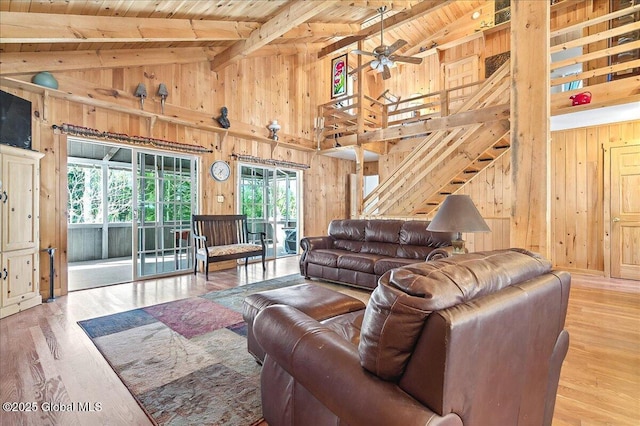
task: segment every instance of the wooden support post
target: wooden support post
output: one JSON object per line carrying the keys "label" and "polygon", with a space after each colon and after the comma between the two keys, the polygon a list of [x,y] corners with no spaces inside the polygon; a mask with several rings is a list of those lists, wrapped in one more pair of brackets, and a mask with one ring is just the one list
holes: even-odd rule
{"label": "wooden support post", "polygon": [[363,206],[364,178],[364,148],[360,145],[354,147],[354,150],[356,158],[356,193],[355,191],[356,202],[355,204],[357,208],[356,214],[356,218],[360,218],[362,214],[363,210]]}
{"label": "wooden support post", "polygon": [[[360,135],[364,133],[364,115],[366,111],[364,103],[364,86],[363,82],[364,76],[364,72],[360,68],[362,65],[362,55],[357,55],[357,66],[359,70],[357,74],[357,102],[359,106],[357,113],[357,134]],[[358,43],[358,50],[364,50],[364,45],[361,39]]]}
{"label": "wooden support post", "polygon": [[548,154],[550,139],[549,51],[550,29],[549,31],[550,5],[548,1],[531,0],[511,1],[511,141],[512,199],[510,233],[510,246],[521,247],[539,253],[548,258],[550,245],[549,154]]}

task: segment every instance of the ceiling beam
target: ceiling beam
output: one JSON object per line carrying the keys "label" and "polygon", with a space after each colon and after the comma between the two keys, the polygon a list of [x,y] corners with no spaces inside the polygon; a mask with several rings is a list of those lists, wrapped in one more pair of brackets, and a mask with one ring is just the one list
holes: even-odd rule
{"label": "ceiling beam", "polygon": [[217,71],[257,50],[296,27],[330,6],[335,5],[335,1],[329,0],[318,0],[310,1],[297,0],[285,5],[281,11],[277,13],[274,17],[257,29],[253,31],[249,37],[245,40],[239,40],[220,54],[215,57],[211,63],[211,71]]}
{"label": "ceiling beam", "polygon": [[[116,17],[55,14],[45,13],[3,12],[0,24],[0,44],[19,43],[99,43],[108,42],[133,43],[166,41],[173,42],[196,41],[233,41],[246,39],[262,24],[258,22],[224,21],[177,19]],[[301,38],[336,37],[351,35],[359,29],[359,25],[353,24],[325,23],[304,23],[282,34],[282,39],[294,39],[299,43]]]}
{"label": "ceiling beam", "polygon": [[0,24],[0,35],[3,43],[61,43],[132,42],[183,41],[212,41],[245,39],[261,25],[256,22],[216,21],[180,19],[140,18],[74,15],[18,12],[4,12]]}
{"label": "ceiling beam", "polygon": [[[390,30],[412,20],[417,19],[446,5],[454,0],[430,0],[428,1],[423,1],[409,9],[405,10],[383,20],[385,30]],[[318,57],[319,59],[356,42],[362,40],[379,33],[380,29],[379,25],[371,25],[355,34],[344,38],[332,44],[327,46],[319,52]]]}
{"label": "ceiling beam", "polygon": [[71,51],[63,52],[13,52],[3,53],[0,57],[0,75],[6,76],[33,73],[45,70],[52,71],[68,71],[85,69],[89,66],[93,69],[99,69],[142,66],[141,65],[181,64],[210,61],[218,50],[204,47],[194,47],[184,48],[133,49],[99,50]]}

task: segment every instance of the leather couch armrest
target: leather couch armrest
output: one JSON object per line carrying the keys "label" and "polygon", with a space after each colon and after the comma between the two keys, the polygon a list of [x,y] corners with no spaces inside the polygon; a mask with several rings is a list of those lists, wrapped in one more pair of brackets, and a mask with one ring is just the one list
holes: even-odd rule
{"label": "leather couch armrest", "polygon": [[256,338],[267,354],[265,362],[275,362],[305,388],[320,402],[347,424],[390,425],[410,424],[447,425],[463,425],[460,417],[453,413],[441,417],[403,391],[394,383],[381,380],[361,367],[357,347],[320,323],[291,306],[273,305],[265,309],[257,315],[254,324],[254,331]]}
{"label": "leather couch armrest", "polygon": [[302,250],[306,251],[316,249],[328,249],[332,248],[333,244],[333,239],[329,236],[321,236],[317,237],[306,237],[301,239],[300,244]]}
{"label": "leather couch armrest", "polygon": [[302,252],[299,261],[300,271],[301,275],[308,278],[306,266],[306,259],[308,252],[314,249],[327,249],[332,248],[333,244],[333,239],[329,236],[321,236],[317,237],[305,237],[300,240],[300,245]]}

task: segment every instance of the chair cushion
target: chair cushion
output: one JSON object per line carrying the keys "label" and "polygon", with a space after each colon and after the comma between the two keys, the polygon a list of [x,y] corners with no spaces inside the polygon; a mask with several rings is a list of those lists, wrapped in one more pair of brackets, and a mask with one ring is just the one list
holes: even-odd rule
{"label": "chair cushion", "polygon": [[432,313],[489,294],[495,293],[506,287],[551,271],[551,263],[538,255],[521,249],[510,249],[490,252],[480,252],[455,256],[437,261],[417,263],[388,271],[380,279],[378,285],[372,294],[364,315],[359,351],[361,366],[385,380],[397,380],[403,373],[427,317]]}
{"label": "chair cushion", "polygon": [[[207,248],[208,253],[209,257],[223,256],[227,255],[231,255],[243,253],[249,253],[263,250],[260,245],[250,244],[231,244],[229,245],[211,246]],[[200,249],[199,252],[203,252]]]}

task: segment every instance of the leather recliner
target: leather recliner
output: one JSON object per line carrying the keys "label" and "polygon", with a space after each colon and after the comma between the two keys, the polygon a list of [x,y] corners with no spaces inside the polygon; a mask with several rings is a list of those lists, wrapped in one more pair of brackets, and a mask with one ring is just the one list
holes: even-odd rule
{"label": "leather recliner", "polygon": [[551,425],[561,366],[568,349],[569,337],[564,327],[570,287],[570,274],[551,270],[550,262],[532,253],[517,249],[467,254],[393,269],[382,276],[365,310],[350,313],[319,322],[290,306],[276,305],[267,308],[255,317],[254,332],[266,355],[261,375],[263,416],[270,426],[293,425],[543,425]]}

